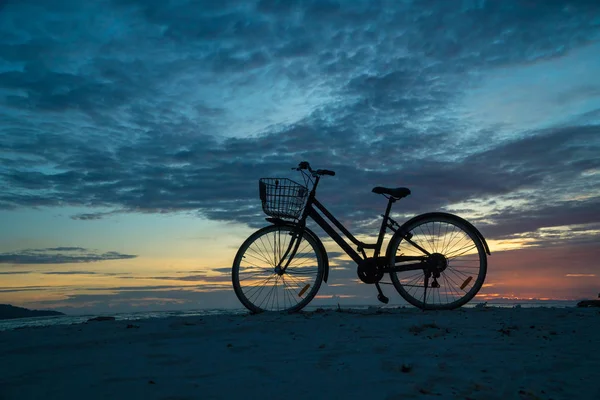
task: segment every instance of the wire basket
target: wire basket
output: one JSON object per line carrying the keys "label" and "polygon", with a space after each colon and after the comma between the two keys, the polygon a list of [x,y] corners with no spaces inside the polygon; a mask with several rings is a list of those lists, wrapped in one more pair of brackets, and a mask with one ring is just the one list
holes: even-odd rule
{"label": "wire basket", "polygon": [[287,178],[261,178],[259,181],[259,192],[263,210],[267,215],[278,218],[287,219],[299,219],[302,213],[308,193],[308,189],[304,186]]}

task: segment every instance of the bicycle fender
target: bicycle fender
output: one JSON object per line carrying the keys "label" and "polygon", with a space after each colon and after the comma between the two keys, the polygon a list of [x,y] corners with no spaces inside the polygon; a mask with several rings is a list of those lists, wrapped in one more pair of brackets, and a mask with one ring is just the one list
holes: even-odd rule
{"label": "bicycle fender", "polygon": [[[484,247],[485,252],[489,255],[491,255],[490,250],[485,238],[477,228],[469,222],[463,218],[453,214],[441,212],[430,212],[432,213],[427,213],[416,216],[409,220],[404,223],[394,235],[395,236],[405,232],[404,231],[403,227],[408,224],[417,221],[421,219],[432,217],[444,217],[453,218],[458,220],[474,231],[479,239],[482,243]],[[389,259],[391,248],[390,250],[389,246],[386,252],[386,257]]]}
{"label": "bicycle fender", "polygon": [[[323,256],[324,268],[323,281],[327,283],[329,271],[329,265],[328,256],[326,251],[322,242],[316,234],[307,227],[305,227],[305,232],[313,238],[317,244],[319,248],[319,250]],[[279,225],[296,226],[294,223],[277,218],[266,218],[267,221],[275,225]]]}

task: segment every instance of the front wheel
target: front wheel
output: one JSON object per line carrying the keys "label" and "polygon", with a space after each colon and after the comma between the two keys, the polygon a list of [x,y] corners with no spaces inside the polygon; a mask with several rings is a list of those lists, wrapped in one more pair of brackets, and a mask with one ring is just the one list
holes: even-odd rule
{"label": "front wheel", "polygon": [[[457,308],[465,304],[475,296],[482,286],[487,272],[487,259],[484,246],[477,231],[469,224],[461,218],[450,214],[435,213],[414,218],[403,225],[390,242],[388,255],[391,268],[391,281],[401,296],[409,303],[422,309],[440,310]],[[415,261],[402,262],[401,256],[414,256],[423,258],[422,267],[415,268]],[[408,270],[403,270],[402,264],[413,264]]]}
{"label": "front wheel", "polygon": [[293,312],[299,311],[309,303],[316,295],[320,287],[324,272],[324,258],[315,239],[305,231],[301,238],[297,227],[285,225],[271,225],[257,231],[253,234],[242,244],[235,257],[232,269],[232,282],[235,293],[242,304],[252,312],[258,313],[266,311]]}

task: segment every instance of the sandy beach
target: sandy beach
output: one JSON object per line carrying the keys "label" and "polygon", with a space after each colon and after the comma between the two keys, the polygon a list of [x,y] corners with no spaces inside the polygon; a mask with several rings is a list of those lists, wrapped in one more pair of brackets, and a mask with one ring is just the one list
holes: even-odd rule
{"label": "sandy beach", "polygon": [[401,309],[322,311],[289,315],[276,314],[187,317],[131,321],[106,321],[64,326],[29,328],[0,332],[0,399],[220,399],[239,398],[308,399],[412,399],[600,399],[600,313],[598,309],[502,308],[462,309],[449,312],[428,312],[407,308]]}

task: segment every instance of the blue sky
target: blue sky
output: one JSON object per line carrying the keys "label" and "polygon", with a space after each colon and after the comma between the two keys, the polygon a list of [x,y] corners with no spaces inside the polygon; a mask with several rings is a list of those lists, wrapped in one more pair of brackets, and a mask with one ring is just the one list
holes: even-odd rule
{"label": "blue sky", "polygon": [[[369,191],[374,186],[408,186],[414,193],[394,208],[399,220],[434,209],[454,212],[474,222],[489,240],[493,251],[484,295],[507,297],[577,298],[593,296],[600,288],[599,268],[600,204],[600,7],[596,1],[182,1],[74,1],[10,0],[0,3],[0,183],[0,302],[77,311],[215,307],[236,305],[227,273],[238,245],[264,221],[256,191],[259,177],[291,174],[289,168],[304,160],[339,173],[324,183],[319,198],[357,234],[373,233],[384,203]],[[354,283],[354,269],[341,261],[321,295],[349,302],[376,303],[374,288]]]}

